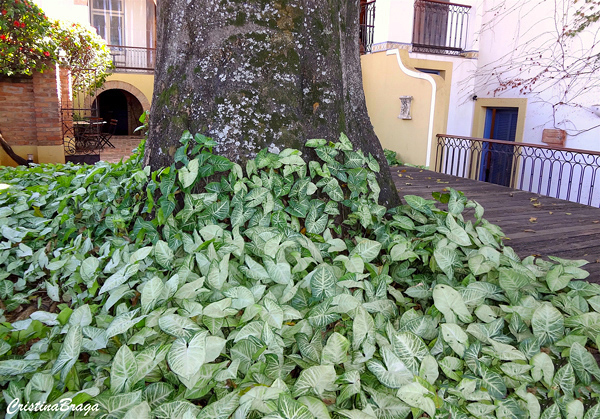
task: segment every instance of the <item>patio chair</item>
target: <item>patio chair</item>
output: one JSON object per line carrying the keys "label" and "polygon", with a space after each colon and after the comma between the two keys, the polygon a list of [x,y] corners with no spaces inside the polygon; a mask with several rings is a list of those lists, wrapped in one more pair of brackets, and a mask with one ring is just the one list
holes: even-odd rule
{"label": "patio chair", "polygon": [[99,118],[90,118],[88,123],[85,126],[83,130],[76,140],[76,148],[78,152],[86,153],[90,153],[99,148],[101,134],[103,121]]}
{"label": "patio chair", "polygon": [[111,119],[108,125],[106,132],[101,132],[98,145],[100,149],[102,149],[107,146],[112,148],[116,148],[115,147],[110,140],[114,134],[117,126],[118,120],[114,119]]}

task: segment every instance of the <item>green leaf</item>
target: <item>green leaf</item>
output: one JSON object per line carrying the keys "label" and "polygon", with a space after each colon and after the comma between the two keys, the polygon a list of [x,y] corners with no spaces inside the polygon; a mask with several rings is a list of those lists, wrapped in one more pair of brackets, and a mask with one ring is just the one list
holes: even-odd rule
{"label": "green leaf", "polygon": [[378,256],[382,246],[381,243],[366,239],[362,238],[357,240],[358,242],[355,248],[351,251],[349,256],[357,255],[361,257],[364,262],[370,262]]}
{"label": "green leaf", "polygon": [[230,417],[238,407],[239,405],[240,396],[238,391],[233,391],[216,401],[203,408],[196,417],[199,419],[221,419]]}
{"label": "green leaf", "polygon": [[308,408],[308,407],[297,401],[293,399],[287,394],[280,394],[277,404],[278,410],[282,418],[307,419],[314,419],[315,417]]}
{"label": "green leaf", "polygon": [[148,419],[152,418],[150,405],[145,401],[132,407],[123,417],[123,419]]}
{"label": "green leaf", "polygon": [[541,304],[534,312],[531,323],[533,334],[539,339],[542,346],[555,342],[563,337],[564,333],[564,320],[563,316],[558,309],[548,303]]}
{"label": "green leaf", "polygon": [[434,287],[433,294],[433,298],[435,306],[439,311],[443,313],[447,323],[456,323],[456,318],[465,323],[469,323],[473,321],[472,316],[465,304],[463,299],[459,292],[447,285],[439,284]]}
{"label": "green leaf", "polygon": [[100,295],[104,293],[112,290],[118,287],[123,284],[127,281],[134,275],[138,272],[139,268],[138,264],[128,264],[120,269],[106,280],[99,292]]}
{"label": "green leaf", "polygon": [[146,282],[142,290],[141,295],[141,299],[142,312],[145,314],[149,313],[155,307],[161,296],[165,290],[165,286],[160,278],[155,275],[151,280]]}
{"label": "green leaf", "polygon": [[402,360],[397,356],[387,347],[382,347],[380,352],[382,354],[385,366],[378,360],[367,360],[367,367],[383,385],[389,388],[400,388],[412,382],[414,378],[413,374]]}
{"label": "green leaf", "polygon": [[99,262],[96,257],[90,256],[83,261],[80,268],[80,274],[84,282],[86,283],[95,279],[95,274],[99,266]]}
{"label": "green leaf", "polygon": [[591,376],[593,375],[596,379],[600,381],[600,368],[593,355],[589,352],[579,343],[575,342],[571,347],[569,355],[569,361],[573,368],[577,376],[585,386],[591,385]]}
{"label": "green leaf", "polygon": [[468,336],[461,327],[455,324],[451,323],[445,323],[441,324],[442,336],[444,340],[454,351],[457,354],[462,358],[468,342]]}
{"label": "green leaf", "polygon": [[437,246],[434,251],[433,255],[437,264],[442,271],[449,277],[447,278],[453,279],[454,275],[454,269],[462,267],[462,264],[459,257],[457,250],[446,246]]}
{"label": "green leaf", "polygon": [[337,280],[331,267],[326,264],[321,264],[314,270],[310,279],[311,292],[315,299],[321,300],[335,295],[336,285]]}
{"label": "green leaf", "polygon": [[480,364],[480,370],[479,372],[481,384],[480,385],[482,390],[487,391],[492,398],[497,400],[504,399],[507,393],[507,389],[505,384],[502,378],[498,373],[494,372],[486,367]]}
{"label": "green leaf", "polygon": [[329,338],[322,352],[321,364],[332,364],[337,365],[345,363],[348,359],[348,351],[350,347],[349,341],[342,335],[336,332],[334,332]]}
{"label": "green leaf", "polygon": [[189,162],[188,165],[179,169],[178,176],[183,188],[187,188],[192,185],[195,181],[198,175],[199,167],[199,159],[197,158]]}
{"label": "green leaf", "polygon": [[400,388],[398,392],[398,397],[410,406],[424,411],[431,417],[435,417],[436,409],[435,402],[428,396],[431,394],[428,389],[424,387],[418,382],[414,382]]}
{"label": "green leaf", "polygon": [[432,201],[428,201],[421,197],[414,195],[404,195],[404,199],[408,205],[414,209],[427,215],[431,215],[430,202]]}
{"label": "green leaf", "polygon": [[158,321],[158,324],[161,330],[170,335],[179,338],[190,339],[194,334],[200,330],[198,324],[187,318],[176,314],[168,314],[170,315],[161,316]]}
{"label": "green leaf", "polygon": [[161,266],[165,268],[169,268],[174,258],[174,254],[173,252],[167,243],[159,239],[154,246],[154,256],[156,260]]}
{"label": "green leaf", "polygon": [[314,394],[319,397],[322,397],[325,391],[334,389],[333,384],[337,376],[333,365],[320,365],[318,366],[313,366],[302,370],[294,386],[293,395],[297,397],[308,394]]}
{"label": "green leaf", "polygon": [[82,339],[83,341],[82,329],[80,325],[71,325],[67,333],[58,356],[52,367],[52,374],[57,374],[60,370],[61,374],[61,382],[65,382],[67,375],[78,360],[81,351]]}
{"label": "green leaf", "polygon": [[167,356],[168,363],[171,370],[180,376],[188,379],[192,377],[198,372],[205,361],[206,349],[206,339],[208,332],[204,331],[200,331],[193,336],[189,343],[183,338],[178,338],[172,345]]}
{"label": "green leaf", "polygon": [[575,374],[572,365],[569,363],[564,366],[558,370],[554,376],[552,384],[553,387],[559,387],[567,395],[572,395],[576,380]]}
{"label": "green leaf", "polygon": [[543,352],[539,352],[531,358],[530,363],[532,367],[531,374],[533,380],[537,381],[541,381],[541,380],[549,386],[552,384],[552,380],[554,375],[554,365],[549,355]]}
{"label": "green leaf", "polygon": [[112,363],[110,377],[111,388],[112,394],[117,394],[123,392],[128,392],[133,384],[130,379],[137,371],[137,364],[133,353],[127,345],[122,345],[115,355]]}
{"label": "green leaf", "polygon": [[414,375],[418,375],[419,365],[419,361],[429,354],[427,347],[419,337],[409,332],[400,332],[402,333],[397,333],[392,336],[392,345],[394,353],[402,360]]}

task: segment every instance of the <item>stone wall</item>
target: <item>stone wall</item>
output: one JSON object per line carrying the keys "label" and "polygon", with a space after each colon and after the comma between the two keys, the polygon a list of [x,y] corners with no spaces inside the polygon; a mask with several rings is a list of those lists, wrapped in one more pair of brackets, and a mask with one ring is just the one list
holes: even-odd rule
{"label": "stone wall", "polygon": [[[70,72],[57,66],[48,69],[41,73],[36,73],[32,76],[0,77],[0,128],[4,138],[12,147],[17,154],[26,159],[28,154],[33,154],[34,163],[64,163],[63,132],[61,118],[61,107],[71,108],[70,77]],[[12,165],[16,164],[0,150],[0,165]]]}

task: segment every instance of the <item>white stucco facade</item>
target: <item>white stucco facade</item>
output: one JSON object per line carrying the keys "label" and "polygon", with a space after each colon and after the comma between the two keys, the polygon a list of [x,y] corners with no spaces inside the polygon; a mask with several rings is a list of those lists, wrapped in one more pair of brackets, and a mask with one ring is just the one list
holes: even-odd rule
{"label": "white stucco facade", "polygon": [[[485,99],[527,99],[527,108],[522,136],[518,141],[541,145],[543,129],[565,129],[567,136],[565,147],[578,149],[600,151],[600,117],[593,111],[600,102],[600,60],[593,65],[588,58],[600,52],[598,37],[600,33],[600,23],[590,26],[586,31],[573,37],[563,37],[563,27],[572,27],[574,14],[582,2],[573,5],[573,0],[466,0],[459,2],[470,7],[463,54],[459,56],[412,52],[414,13],[414,2],[407,0],[377,0],[373,52],[399,47],[409,50],[410,59],[452,62],[452,75],[446,134],[466,136],[478,136],[473,130],[473,117],[476,104],[472,98]],[[526,83],[537,75],[530,89],[521,90]],[[590,69],[596,70],[585,74]]]}

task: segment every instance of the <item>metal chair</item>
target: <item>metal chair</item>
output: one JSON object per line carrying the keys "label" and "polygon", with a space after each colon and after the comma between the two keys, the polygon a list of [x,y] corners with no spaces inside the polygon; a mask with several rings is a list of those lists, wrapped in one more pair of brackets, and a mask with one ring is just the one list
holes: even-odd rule
{"label": "metal chair", "polygon": [[106,132],[101,132],[99,140],[99,148],[102,149],[107,146],[112,148],[116,148],[115,147],[110,140],[114,134],[117,126],[118,120],[112,118],[109,122]]}
{"label": "metal chair", "polygon": [[90,118],[83,131],[77,136],[76,141],[76,148],[78,152],[86,153],[90,153],[99,148],[103,122],[102,118]]}

